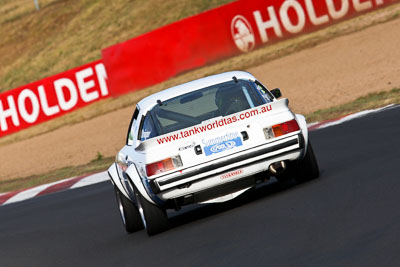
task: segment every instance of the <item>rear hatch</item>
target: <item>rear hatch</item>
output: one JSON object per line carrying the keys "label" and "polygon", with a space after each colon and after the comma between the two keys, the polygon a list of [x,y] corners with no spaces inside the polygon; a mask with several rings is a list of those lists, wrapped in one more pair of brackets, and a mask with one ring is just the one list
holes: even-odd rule
{"label": "rear hatch", "polygon": [[149,164],[173,157],[178,159],[181,163],[173,169],[151,176],[150,179],[166,176],[175,173],[190,169],[202,164],[211,163],[220,159],[264,144],[270,142],[265,138],[264,128],[293,119],[295,115],[288,109],[288,99],[283,99],[278,101],[247,110],[225,117],[218,117],[201,123],[195,126],[150,139],[141,143],[137,150],[142,152],[145,159],[145,163]]}

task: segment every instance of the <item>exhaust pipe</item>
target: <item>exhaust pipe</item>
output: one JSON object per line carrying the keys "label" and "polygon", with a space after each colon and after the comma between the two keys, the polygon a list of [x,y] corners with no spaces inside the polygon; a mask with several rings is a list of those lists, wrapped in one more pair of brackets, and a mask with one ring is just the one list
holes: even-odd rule
{"label": "exhaust pipe", "polygon": [[269,171],[274,175],[280,174],[284,172],[286,169],[286,162],[284,161],[281,161],[274,163],[269,166]]}

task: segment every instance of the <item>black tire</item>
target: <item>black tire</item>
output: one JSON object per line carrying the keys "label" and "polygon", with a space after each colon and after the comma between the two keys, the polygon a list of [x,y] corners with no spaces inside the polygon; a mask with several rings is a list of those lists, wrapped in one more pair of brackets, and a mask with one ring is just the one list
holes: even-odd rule
{"label": "black tire", "polygon": [[319,176],[319,169],[317,161],[313,150],[310,141],[308,143],[306,155],[304,157],[299,163],[297,169],[296,180],[299,182],[303,182],[318,178]]}
{"label": "black tire", "polygon": [[306,154],[302,160],[294,162],[287,162],[287,168],[284,173],[275,176],[279,182],[283,183],[290,180],[294,178],[298,182],[305,182],[319,177],[319,168],[310,142],[308,142],[307,150]]}
{"label": "black tire", "polygon": [[141,212],[143,224],[149,236],[163,232],[169,228],[169,223],[167,214],[166,210],[153,204],[148,201],[138,192],[135,187],[135,192],[136,198],[138,202],[138,206],[139,212]]}
{"label": "black tire", "polygon": [[143,229],[143,225],[139,211],[135,204],[130,200],[115,186],[114,187],[117,201],[118,207],[124,227],[127,232],[130,233],[136,232]]}

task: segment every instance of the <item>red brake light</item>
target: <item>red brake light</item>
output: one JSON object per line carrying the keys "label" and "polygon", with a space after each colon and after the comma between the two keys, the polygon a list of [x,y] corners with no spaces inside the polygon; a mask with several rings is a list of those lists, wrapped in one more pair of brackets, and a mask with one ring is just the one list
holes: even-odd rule
{"label": "red brake light", "polygon": [[177,157],[169,158],[163,160],[149,164],[146,165],[146,169],[147,177],[171,170],[172,170],[183,165],[179,156],[178,155]]}
{"label": "red brake light", "polygon": [[296,120],[292,120],[290,121],[272,126],[273,134],[274,132],[274,137],[282,136],[283,135],[300,130],[299,126]]}

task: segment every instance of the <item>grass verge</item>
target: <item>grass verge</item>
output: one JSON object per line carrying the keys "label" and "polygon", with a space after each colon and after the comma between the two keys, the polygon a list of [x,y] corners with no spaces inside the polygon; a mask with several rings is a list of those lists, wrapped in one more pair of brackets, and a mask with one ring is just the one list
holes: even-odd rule
{"label": "grass verge", "polygon": [[[0,182],[0,192],[7,192],[37,186],[43,184],[49,183],[71,177],[94,173],[106,170],[111,165],[114,160],[114,157],[108,157],[104,158],[99,152],[95,159],[90,162],[90,163],[78,166],[71,166],[48,172],[43,174],[9,180]],[[363,110],[379,108],[391,104],[400,104],[400,88],[395,88],[390,91],[386,92],[372,93],[348,103],[338,106],[326,109],[319,110],[310,114],[306,115],[307,121],[312,122],[327,120],[358,112]]]}
{"label": "grass verge", "polygon": [[345,104],[325,109],[322,109],[307,115],[306,114],[307,122],[315,122],[327,120],[336,118],[355,113],[365,110],[378,108],[383,107],[390,104],[400,104],[400,88],[395,88],[390,91],[384,92],[372,93]]}
{"label": "grass verge", "polygon": [[70,166],[59,169],[42,174],[34,175],[26,177],[14,179],[10,180],[0,181],[0,192],[7,192],[34,187],[40,185],[58,181],[64,179],[72,177],[95,173],[103,171],[107,169],[111,165],[114,160],[114,157],[109,157],[105,158],[97,156],[97,158],[90,162],[90,163],[78,166]]}

